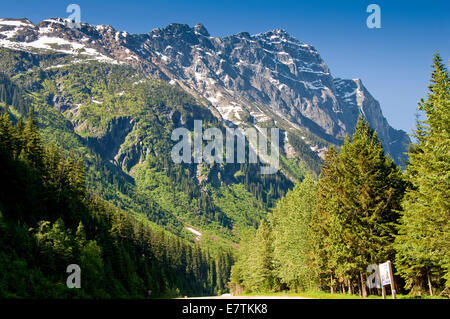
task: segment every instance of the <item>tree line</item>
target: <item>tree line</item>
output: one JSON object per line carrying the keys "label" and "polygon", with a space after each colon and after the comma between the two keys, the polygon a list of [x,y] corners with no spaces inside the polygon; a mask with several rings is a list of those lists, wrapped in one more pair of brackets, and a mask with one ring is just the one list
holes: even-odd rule
{"label": "tree line", "polygon": [[416,141],[410,146],[408,167],[403,173],[384,151],[375,131],[360,116],[352,139],[347,138],[339,151],[332,147],[328,151],[318,181],[309,175],[277,203],[267,220],[262,220],[255,234],[242,241],[239,257],[232,269],[231,281],[241,285],[247,292],[294,291],[321,290],[333,292],[359,293],[363,297],[381,292],[367,287],[367,265],[379,264],[389,260],[393,261],[395,275],[401,291],[414,295],[429,294],[450,295],[450,209],[449,205],[450,181],[450,96],[449,75],[439,56],[435,55],[428,98],[419,102],[419,110],[425,114],[425,120],[418,120],[414,136]]}

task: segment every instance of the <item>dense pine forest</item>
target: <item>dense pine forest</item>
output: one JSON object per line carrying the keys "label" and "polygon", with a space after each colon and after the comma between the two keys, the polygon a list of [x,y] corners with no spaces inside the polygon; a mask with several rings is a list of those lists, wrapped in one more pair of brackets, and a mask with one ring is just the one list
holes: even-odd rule
{"label": "dense pine forest", "polygon": [[[228,281],[232,257],[230,252],[220,252],[213,256],[206,250],[161,230],[154,230],[145,220],[136,218],[86,191],[85,168],[83,161],[55,146],[44,147],[41,141],[32,108],[25,122],[21,119],[13,126],[8,111],[3,108],[0,120],[0,189],[0,271],[2,275],[0,282],[0,297],[65,298],[69,297],[120,298],[173,297],[182,293],[191,295],[214,294],[224,290]],[[70,264],[77,264],[81,266],[83,279],[81,289],[68,289],[65,284],[67,276],[66,267]]]}
{"label": "dense pine forest", "polygon": [[450,295],[450,99],[449,75],[439,56],[435,55],[428,98],[419,104],[419,109],[424,115],[424,120],[418,120],[414,137],[415,141],[411,146],[406,170],[402,172],[384,152],[376,132],[369,127],[361,115],[352,138],[347,138],[340,150],[329,149],[318,180],[308,175],[280,200],[266,220],[262,220],[255,235],[249,236],[242,241],[239,258],[232,269],[232,282],[239,284],[248,292],[264,293],[289,290],[295,292],[317,290],[355,294],[365,297],[369,294],[380,294],[380,290],[366,288],[367,266],[371,264],[379,264],[389,260],[393,262],[398,291],[412,295]]}

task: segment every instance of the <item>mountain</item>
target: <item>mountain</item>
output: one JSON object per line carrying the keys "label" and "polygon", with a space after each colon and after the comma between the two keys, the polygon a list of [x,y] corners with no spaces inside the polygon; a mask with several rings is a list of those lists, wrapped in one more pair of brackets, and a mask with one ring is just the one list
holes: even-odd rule
{"label": "mountain", "polygon": [[[363,114],[367,122],[376,129],[386,151],[399,163],[409,143],[407,133],[391,128],[383,116],[379,104],[358,79],[350,80],[334,78],[317,51],[310,45],[301,42],[280,29],[255,35],[244,32],[223,38],[211,37],[203,25],[172,24],[145,34],[130,34],[107,25],[92,26],[83,22],[79,30],[67,27],[63,19],[55,18],[35,24],[26,19],[0,19],[0,106],[7,109],[14,123],[26,115],[30,107],[34,108],[43,140],[47,144],[55,143],[69,153],[82,157],[86,165],[88,189],[109,202],[133,215],[146,217],[153,225],[192,242],[198,242],[212,250],[234,247],[245,233],[254,230],[259,220],[266,215],[272,205],[309,172],[318,176],[325,152],[330,145],[342,145],[345,136],[352,134],[359,114]],[[182,125],[192,131],[194,120],[202,120],[204,128],[217,127],[223,132],[233,127],[280,128],[280,171],[274,174],[262,175],[257,164],[175,164],[170,157],[172,144],[171,132]]]}
{"label": "mountain", "polygon": [[[283,149],[286,158],[300,158],[307,162],[309,169],[318,170],[313,163],[323,158],[327,146],[331,144],[341,145],[345,136],[353,133],[358,115],[362,114],[371,127],[376,129],[385,150],[400,165],[410,141],[406,133],[391,127],[383,115],[379,103],[364,86],[360,79],[347,80],[332,77],[328,67],[314,47],[298,40],[282,29],[278,29],[255,35],[244,32],[222,38],[212,37],[201,23],[193,27],[183,24],[171,24],[164,28],[155,29],[146,34],[130,34],[124,31],[118,31],[108,25],[93,26],[82,22],[80,29],[67,28],[63,19],[55,18],[35,24],[26,19],[0,19],[0,47],[36,52],[46,50],[72,55],[75,59],[96,60],[102,62],[130,65],[150,76],[178,85],[196,98],[229,126],[239,125],[278,126],[285,134]],[[290,143],[289,134],[296,135],[293,139],[305,144],[312,150],[313,154],[305,154],[302,149]],[[293,176],[292,172],[285,170],[286,174]]]}

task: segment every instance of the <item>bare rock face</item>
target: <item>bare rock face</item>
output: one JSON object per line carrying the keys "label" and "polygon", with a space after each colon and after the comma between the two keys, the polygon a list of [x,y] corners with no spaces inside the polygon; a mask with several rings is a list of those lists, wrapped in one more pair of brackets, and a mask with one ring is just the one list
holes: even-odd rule
{"label": "bare rock face", "polygon": [[350,80],[334,79],[325,63],[315,48],[292,37],[286,31],[279,29],[251,36],[245,32],[223,38],[211,38],[203,25],[199,24],[192,28],[186,25],[172,24],[164,28],[151,31],[146,42],[146,49],[158,56],[158,63],[171,72],[170,77],[172,81],[180,82],[207,99],[220,113],[225,120],[238,125],[244,122],[243,114],[249,114],[256,124],[276,118],[306,128],[320,137],[332,143],[340,144],[346,135],[351,135],[354,131],[358,115],[362,114],[372,127],[376,130],[387,152],[399,163],[402,159],[410,141],[406,133],[392,128],[384,117],[379,104],[365,88],[360,79]]}
{"label": "bare rock face", "polygon": [[[360,79],[349,80],[333,78],[329,69],[315,48],[298,40],[281,29],[254,35],[244,32],[222,38],[212,37],[201,23],[193,27],[183,24],[171,24],[164,28],[155,29],[146,34],[138,35],[116,30],[109,25],[93,26],[83,22],[80,29],[69,29],[62,19],[48,19],[36,25],[27,20],[0,19],[0,46],[22,50],[43,49],[81,56],[107,63],[122,63],[131,65],[154,77],[177,84],[198,98],[205,98],[211,109],[229,125],[254,125],[258,127],[271,123],[285,130],[306,130],[332,144],[341,144],[345,136],[353,133],[358,115],[362,114],[371,127],[376,129],[385,149],[397,163],[401,163],[410,141],[405,131],[393,129],[384,117],[379,104],[363,85]],[[318,146],[315,152],[324,152]]]}
{"label": "bare rock face", "polygon": [[354,132],[356,120],[359,114],[362,114],[372,128],[376,130],[386,152],[390,154],[392,158],[399,162],[407,157],[403,153],[407,150],[410,140],[408,136],[404,131],[395,129],[390,126],[383,115],[379,104],[363,85],[360,79],[349,80],[335,79],[335,83],[338,99],[342,105],[346,106],[348,109],[340,113],[340,119],[346,126],[349,132]]}

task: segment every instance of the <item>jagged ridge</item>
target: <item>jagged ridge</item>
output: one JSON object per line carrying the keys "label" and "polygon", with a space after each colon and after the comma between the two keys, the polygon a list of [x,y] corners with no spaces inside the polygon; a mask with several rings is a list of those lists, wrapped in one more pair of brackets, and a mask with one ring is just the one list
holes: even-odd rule
{"label": "jagged ridge", "polygon": [[[240,125],[252,125],[259,126],[276,125],[284,131],[294,133],[304,138],[304,132],[309,131],[327,143],[340,144],[345,136],[353,133],[357,116],[362,113],[371,126],[376,130],[387,152],[400,164],[410,140],[405,132],[393,129],[384,117],[379,104],[363,85],[361,79],[349,80],[333,78],[329,69],[315,48],[298,40],[282,29],[278,29],[254,35],[244,32],[222,38],[212,37],[202,23],[192,27],[185,24],[171,24],[164,28],[155,29],[146,34],[130,34],[124,31],[118,31],[108,25],[95,26],[83,23],[80,30],[66,27],[63,19],[46,19],[36,25],[25,19],[0,19],[0,46],[23,50],[50,50],[73,55],[78,59],[94,59],[102,62],[129,64],[152,76],[180,86],[198,98],[204,98],[216,115],[224,120],[229,126]],[[310,139],[305,138],[312,150],[323,156],[325,148]]]}

